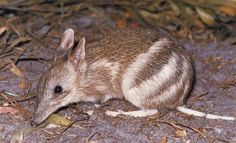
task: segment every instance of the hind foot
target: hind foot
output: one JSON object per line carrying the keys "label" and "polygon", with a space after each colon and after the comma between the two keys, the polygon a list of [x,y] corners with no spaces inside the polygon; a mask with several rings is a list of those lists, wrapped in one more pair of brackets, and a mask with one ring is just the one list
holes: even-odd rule
{"label": "hind foot", "polygon": [[142,110],[134,111],[126,112],[121,110],[113,111],[108,110],[104,113],[109,116],[116,117],[118,115],[123,115],[135,117],[145,117],[156,114],[157,112],[158,114],[158,110],[156,109],[151,109],[147,110]]}

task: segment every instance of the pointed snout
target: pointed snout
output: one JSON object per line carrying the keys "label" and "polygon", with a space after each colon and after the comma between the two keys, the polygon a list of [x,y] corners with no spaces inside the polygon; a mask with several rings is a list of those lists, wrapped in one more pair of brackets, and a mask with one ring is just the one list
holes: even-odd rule
{"label": "pointed snout", "polygon": [[36,122],[33,120],[32,120],[30,124],[32,127],[36,127],[41,123]]}
{"label": "pointed snout", "polygon": [[32,127],[36,127],[40,125],[45,119],[42,118],[43,116],[39,114],[35,114],[32,120],[31,121],[31,125]]}
{"label": "pointed snout", "polygon": [[48,104],[39,104],[39,105],[35,112],[31,121],[31,125],[34,127],[38,126],[39,125],[45,121],[50,115],[58,109],[58,107],[52,106],[48,106]]}
{"label": "pointed snout", "polygon": [[36,110],[33,115],[33,117],[31,121],[31,125],[34,127],[38,126],[46,120],[51,113],[52,115],[52,111],[50,111],[50,107],[49,109],[47,105],[45,108],[40,105],[42,104],[39,104],[38,108]]}

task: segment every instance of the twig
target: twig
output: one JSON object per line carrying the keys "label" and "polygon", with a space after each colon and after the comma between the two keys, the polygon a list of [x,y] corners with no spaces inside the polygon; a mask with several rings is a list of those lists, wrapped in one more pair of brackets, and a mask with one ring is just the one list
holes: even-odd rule
{"label": "twig", "polygon": [[199,134],[204,138],[205,138],[207,137],[203,134],[205,133],[203,133],[199,130],[190,126],[185,125],[178,123],[176,124],[186,128],[190,129],[195,132]]}
{"label": "twig", "polygon": [[180,127],[181,126],[187,128],[197,133],[203,137],[204,138],[206,138],[206,136],[199,130],[189,126],[178,123],[171,122],[171,123],[164,121],[158,121],[158,123],[161,123],[169,125],[173,127],[177,130],[185,130]]}
{"label": "twig", "polygon": [[[46,47],[49,47],[54,50],[57,49],[53,46],[49,45],[42,41],[40,41],[42,40],[36,37],[38,36],[36,36],[32,33],[27,30],[26,29],[26,33],[31,37],[37,41],[39,43]],[[46,34],[47,34],[47,33],[46,32]],[[43,37],[44,37],[44,36],[43,35]]]}
{"label": "twig", "polygon": [[56,9],[52,10],[53,9],[41,9],[33,7],[25,8],[14,7],[12,6],[0,5],[0,9],[7,10],[15,11],[22,12],[33,12],[48,13],[49,12],[57,14],[58,13],[60,13],[60,10]]}
{"label": "twig", "polygon": [[196,96],[197,97],[190,98],[191,101],[200,100],[198,99],[208,94],[209,92],[208,91],[201,94]]}
{"label": "twig", "polygon": [[13,104],[17,102],[21,102],[29,100],[35,97],[37,95],[33,94],[28,96],[29,95],[25,96],[20,96],[16,95],[16,97],[9,96],[9,93],[5,92],[0,92],[0,94],[4,99],[8,100],[1,103],[0,101],[1,104],[8,102],[6,103],[10,103]]}
{"label": "twig", "polygon": [[19,62],[24,61],[37,61],[38,62],[43,63],[51,61],[51,60],[43,58],[19,58],[16,62],[16,66]]}
{"label": "twig", "polygon": [[101,133],[99,132],[95,132],[93,133],[86,139],[86,143],[89,143],[90,139],[96,135],[97,133],[100,137],[101,135]]}
{"label": "twig", "polygon": [[171,122],[162,121],[158,121],[158,123],[160,123],[172,126],[173,127],[177,130],[184,130],[182,128],[178,126],[173,122],[169,123]]}

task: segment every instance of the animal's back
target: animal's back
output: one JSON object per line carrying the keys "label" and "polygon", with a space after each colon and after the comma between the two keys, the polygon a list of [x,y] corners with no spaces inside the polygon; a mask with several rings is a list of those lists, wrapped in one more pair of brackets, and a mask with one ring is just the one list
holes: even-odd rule
{"label": "animal's back", "polygon": [[163,107],[174,108],[179,105],[181,105],[191,89],[193,76],[193,69],[190,56],[182,49],[182,47],[166,34],[160,31],[143,29],[128,30],[124,29],[109,34],[95,43],[88,45],[86,53],[86,60],[90,63],[96,63],[103,64],[105,69],[107,63],[107,68],[111,69],[113,81],[111,84],[115,91],[122,93],[125,98],[133,104],[141,108],[146,109]]}

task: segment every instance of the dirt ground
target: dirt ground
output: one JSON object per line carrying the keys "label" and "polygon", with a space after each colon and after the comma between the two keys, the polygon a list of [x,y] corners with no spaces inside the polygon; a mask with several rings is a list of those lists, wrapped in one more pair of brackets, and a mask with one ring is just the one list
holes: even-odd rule
{"label": "dirt ground", "polygon": [[[76,121],[77,126],[65,127],[51,125],[33,132],[21,138],[21,142],[32,143],[41,142],[39,143],[47,142],[51,143],[55,142],[72,143],[85,142],[96,143],[124,142],[137,143],[167,143],[175,143],[190,142],[194,143],[231,142],[236,142],[236,121],[232,121],[210,120],[202,118],[188,116],[175,111],[171,111],[160,117],[139,118],[127,117],[110,117],[105,115],[105,110],[138,110],[129,103],[123,100],[111,100],[101,107],[96,108],[90,103],[81,103],[62,109],[59,114],[67,117],[73,121]],[[187,106],[205,112],[236,117],[236,57],[236,37],[230,37],[220,41],[212,41],[191,40],[188,38],[179,38],[179,40],[188,51],[192,53],[195,62],[196,74],[196,82],[195,87],[187,103]],[[89,43],[107,33],[117,28],[116,23],[109,17],[98,17],[91,15],[84,16],[79,14],[61,20],[60,26],[53,26],[45,19],[39,15],[33,15],[26,17],[24,27],[33,35],[31,41],[18,47],[28,52],[20,58],[27,58],[34,57],[48,59],[43,61],[22,60],[17,63],[17,67],[23,72],[27,80],[23,82],[36,81],[44,73],[49,66],[48,62],[52,57],[61,35],[66,28],[73,28],[76,32],[76,40],[79,40],[84,35]],[[20,130],[30,127],[30,119],[24,116],[21,111],[15,114],[0,114],[0,142],[3,143],[13,141],[13,135]],[[23,95],[26,89],[21,88],[22,78],[14,74],[8,70],[0,71],[0,91],[5,91],[16,94]],[[24,102],[20,102],[19,105],[28,111],[33,112],[36,100],[32,99]],[[90,110],[94,110],[93,114],[88,117],[85,113]],[[18,18],[22,18],[22,14]]]}

